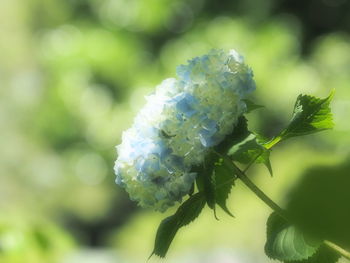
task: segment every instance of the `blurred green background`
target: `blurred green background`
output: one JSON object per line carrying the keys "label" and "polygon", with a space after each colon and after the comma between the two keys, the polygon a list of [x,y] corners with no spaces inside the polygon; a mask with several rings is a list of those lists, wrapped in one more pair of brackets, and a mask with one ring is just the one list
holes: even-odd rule
{"label": "blurred green background", "polygon": [[[271,161],[276,175],[272,179],[264,167],[256,166],[250,173],[256,183],[281,205],[288,204],[288,194],[310,169],[319,166],[335,166],[350,162],[350,0],[312,0],[308,1],[246,0],[228,1],[196,0],[0,0],[0,263],[70,263],[83,262],[88,263],[145,262],[151,251],[157,225],[166,215],[138,208],[114,182],[113,165],[116,155],[114,146],[120,142],[122,131],[131,125],[133,117],[145,102],[144,97],[163,79],[174,76],[176,66],[197,55],[205,54],[210,48],[235,49],[244,55],[247,62],[254,70],[257,87],[254,97],[256,103],[265,105],[266,109],[249,114],[250,127],[267,136],[275,135],[288,122],[297,94],[304,93],[325,97],[333,87],[337,91],[332,106],[336,125],[334,130],[303,138],[294,139],[274,150]],[[237,218],[233,219],[220,212],[218,222],[207,209],[194,224],[179,232],[165,262],[217,262],[262,263],[271,261],[264,255],[265,223],[270,210],[238,182],[228,204]],[[345,207],[349,207],[350,200],[343,200]],[[156,257],[149,262],[160,262]]]}

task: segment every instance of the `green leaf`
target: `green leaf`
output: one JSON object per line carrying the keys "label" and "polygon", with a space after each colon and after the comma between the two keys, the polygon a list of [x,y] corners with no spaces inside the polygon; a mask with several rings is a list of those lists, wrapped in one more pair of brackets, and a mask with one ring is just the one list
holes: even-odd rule
{"label": "green leaf", "polygon": [[213,173],[214,165],[218,158],[217,154],[213,152],[209,152],[206,156],[204,161],[203,164],[192,169],[192,171],[196,172],[198,175],[196,179],[197,186],[199,190],[200,191],[204,192],[205,198],[209,207],[214,210],[214,214],[215,212],[215,203],[216,205],[215,196],[215,179],[213,175]]}
{"label": "green leaf", "polygon": [[226,157],[227,158],[223,157],[216,163],[215,164],[214,170],[215,182],[215,191],[216,203],[228,214],[233,217],[234,217],[227,207],[226,202],[227,199],[231,191],[232,186],[234,186],[234,183],[237,178],[235,175],[235,173],[230,160]]}
{"label": "green leaf", "polygon": [[254,162],[259,163],[263,163],[268,169],[271,175],[273,175],[273,173],[270,161],[270,151],[263,146],[263,141],[252,133],[242,141],[231,148],[228,153],[234,161],[237,161],[244,164],[249,164]]}
{"label": "green leaf", "polygon": [[220,206],[223,210],[231,216],[233,216],[226,206],[226,201],[236,178],[235,174],[235,170],[233,168],[232,161],[226,156],[217,153],[213,151],[206,156],[204,164],[193,169],[198,175],[196,181],[199,191],[204,193],[206,201],[209,207],[214,210],[214,215],[217,220],[216,211],[216,204]]}
{"label": "green leaf", "polygon": [[205,199],[202,193],[197,193],[193,195],[180,206],[174,215],[166,218],[162,221],[158,228],[155,240],[154,249],[151,256],[154,254],[160,257],[165,257],[170,246],[178,230],[182,227],[187,225],[193,221],[198,217],[202,210],[205,204]]}
{"label": "green leaf", "polygon": [[321,241],[312,239],[303,234],[301,231],[294,226],[291,225],[284,219],[275,212],[270,215],[267,224],[267,241],[265,245],[265,252],[270,258],[275,259],[282,261],[298,261],[308,259],[316,253],[322,242]]}
{"label": "green leaf", "polygon": [[246,102],[245,103],[247,107],[247,109],[246,113],[249,113],[257,109],[262,108],[265,106],[255,104],[255,103],[250,100],[246,99],[242,101]]}
{"label": "green leaf", "polygon": [[250,133],[248,129],[247,123],[247,119],[243,116],[241,116],[238,120],[238,121],[231,134],[227,135],[224,140],[218,145],[214,147],[214,150],[219,153],[223,155],[226,155],[229,149],[234,145],[240,142],[246,138]]}
{"label": "green leaf", "polygon": [[285,263],[335,263],[339,260],[340,256],[333,250],[329,248],[323,244],[311,258],[305,260],[297,261],[285,261]]}
{"label": "green leaf", "polygon": [[279,136],[283,140],[293,137],[298,136],[310,134],[329,129],[333,128],[334,124],[333,125],[332,115],[330,107],[330,103],[332,99],[334,94],[334,90],[332,90],[330,94],[326,99],[322,99],[308,95],[299,95],[295,105],[292,119],[288,126]]}
{"label": "green leaf", "polygon": [[306,170],[301,176],[298,181],[288,194],[288,201],[286,204],[286,209],[293,217],[293,222],[299,226],[304,232],[323,240],[328,240],[342,247],[349,249],[350,247],[350,163],[349,157],[341,163],[334,165],[324,165],[314,166]]}
{"label": "green leaf", "polygon": [[195,185],[193,182],[192,185],[188,194],[190,196],[192,196],[194,193],[195,189]]}

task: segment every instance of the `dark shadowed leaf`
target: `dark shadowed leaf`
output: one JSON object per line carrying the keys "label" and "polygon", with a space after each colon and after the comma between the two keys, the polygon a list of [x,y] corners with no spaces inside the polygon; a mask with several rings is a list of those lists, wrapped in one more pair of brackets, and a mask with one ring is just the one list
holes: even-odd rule
{"label": "dark shadowed leaf", "polygon": [[248,129],[247,123],[247,119],[243,116],[241,116],[238,120],[238,121],[234,128],[232,133],[226,136],[224,140],[218,145],[214,147],[214,150],[219,153],[223,155],[226,155],[229,149],[234,145],[240,142],[246,138],[250,133]]}
{"label": "dark shadowed leaf", "polygon": [[264,106],[255,104],[253,101],[246,99],[243,101],[246,103],[247,109],[246,113],[249,113],[255,110],[260,108],[264,108]]}
{"label": "dark shadowed leaf", "polygon": [[233,217],[233,215],[228,209],[226,203],[226,201],[230,193],[236,179],[235,173],[230,160],[227,158],[223,157],[216,163],[215,164],[214,170],[215,182],[215,191],[216,203],[228,214]]}
{"label": "dark shadowed leaf", "polygon": [[216,204],[218,205],[226,212],[231,216],[233,216],[231,212],[227,209],[226,201],[230,193],[235,180],[237,178],[235,175],[235,170],[233,169],[232,162],[228,157],[214,152],[208,154],[205,160],[205,164],[199,167],[194,168],[193,171],[197,172],[198,175],[196,179],[197,186],[200,192],[204,193],[206,201],[209,207],[214,210],[214,214],[216,218]]}
{"label": "dark shadowed leaf", "polygon": [[202,193],[197,193],[193,195],[179,207],[175,214],[163,220],[159,226],[157,232],[155,240],[154,249],[152,253],[161,257],[165,257],[168,250],[177,232],[181,227],[185,226],[195,220],[201,212],[205,204],[205,199]]}
{"label": "dark shadowed leaf", "polygon": [[250,135],[240,142],[235,145],[229,150],[228,155],[235,161],[245,164],[249,164],[253,162],[259,163],[263,163],[268,169],[272,176],[273,173],[270,161],[270,150],[266,149],[263,145],[263,141],[255,135],[251,133]]}
{"label": "dark shadowed leaf", "polygon": [[215,163],[218,159],[218,155],[213,152],[209,152],[211,153],[208,153],[202,165],[193,168],[192,171],[196,172],[198,175],[196,179],[197,186],[199,190],[200,191],[204,193],[208,206],[215,211],[215,203],[216,205],[215,196],[215,181],[214,174],[213,172]]}
{"label": "dark shadowed leaf", "polygon": [[349,158],[343,163],[336,166],[323,166],[315,167],[305,172],[305,173],[289,194],[289,200],[286,207],[290,214],[294,216],[293,221],[306,232],[321,239],[329,240],[346,249],[350,249],[350,160]]}

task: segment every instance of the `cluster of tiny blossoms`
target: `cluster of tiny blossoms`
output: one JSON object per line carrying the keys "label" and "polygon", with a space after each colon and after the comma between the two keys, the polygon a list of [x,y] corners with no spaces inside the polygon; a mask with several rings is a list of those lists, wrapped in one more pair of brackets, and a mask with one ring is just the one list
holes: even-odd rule
{"label": "cluster of tiny blossoms", "polygon": [[193,166],[202,163],[208,149],[220,143],[233,129],[239,116],[245,112],[246,106],[242,99],[255,89],[252,70],[244,64],[243,57],[233,50],[226,52],[222,50],[212,50],[206,55],[190,60],[187,65],[182,65],[177,68],[177,78],[170,78],[163,81],[156,89],[154,93],[147,97],[147,103],[135,118],[133,126],[122,134],[122,142],[117,148],[118,158],[115,164],[116,183],[124,187],[129,194],[131,199],[137,201],[142,207],[150,207],[156,210],[164,211],[178,201],[181,202],[182,197],[188,193],[197,175],[190,170]]}

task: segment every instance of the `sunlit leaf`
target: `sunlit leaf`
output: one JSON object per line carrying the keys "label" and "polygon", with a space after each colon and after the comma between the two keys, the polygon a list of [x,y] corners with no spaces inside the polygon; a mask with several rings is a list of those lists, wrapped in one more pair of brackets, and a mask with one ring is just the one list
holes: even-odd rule
{"label": "sunlit leaf", "polygon": [[330,107],[330,103],[332,99],[334,94],[334,89],[326,99],[322,99],[308,95],[299,95],[295,105],[292,119],[287,128],[280,133],[279,137],[283,140],[292,137],[310,134],[329,129],[333,128],[334,124],[332,119],[332,115]]}

